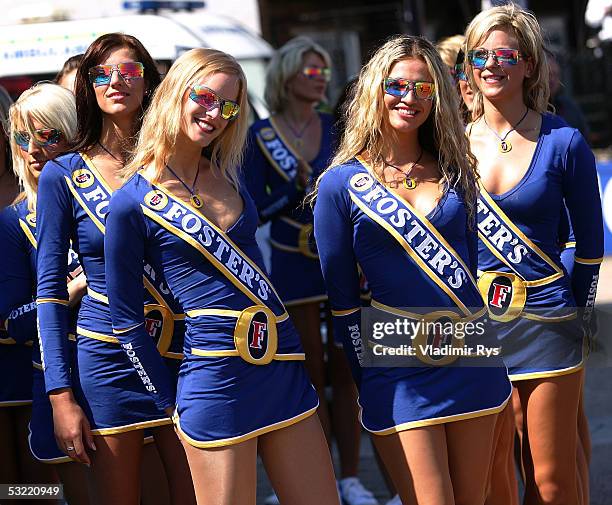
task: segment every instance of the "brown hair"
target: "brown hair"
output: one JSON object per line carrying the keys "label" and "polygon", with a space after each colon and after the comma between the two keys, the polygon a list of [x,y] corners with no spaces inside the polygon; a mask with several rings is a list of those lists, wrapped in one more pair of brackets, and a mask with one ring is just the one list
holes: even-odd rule
{"label": "brown hair", "polygon": [[83,151],[90,149],[99,139],[102,129],[102,112],[98,106],[93,86],[89,81],[88,73],[90,68],[102,63],[111,51],[122,48],[127,48],[134,52],[136,60],[144,64],[145,93],[142,104],[142,114],[137,118],[137,122],[134,126],[134,132],[137,132],[153,92],[160,82],[160,78],[155,62],[139,40],[132,36],[120,33],[110,33],[101,36],[92,43],[87,50],[77,70],[75,85],[76,106],[78,123],[74,150]]}

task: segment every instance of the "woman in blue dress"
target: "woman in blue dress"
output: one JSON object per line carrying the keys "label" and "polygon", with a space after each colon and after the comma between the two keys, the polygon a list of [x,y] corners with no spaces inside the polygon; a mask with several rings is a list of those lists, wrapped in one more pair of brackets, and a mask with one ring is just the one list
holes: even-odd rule
{"label": "woman in blue dress", "polygon": [[[472,150],[479,162],[479,170],[482,177],[478,205],[479,254],[479,286],[487,304],[511,379],[520,399],[523,466],[525,470],[525,503],[588,503],[588,472],[578,436],[578,417],[586,353],[599,270],[603,252],[603,224],[594,157],[581,133],[556,116],[546,113],[548,102],[548,71],[541,30],[534,15],[514,4],[485,10],[471,22],[466,32],[467,70],[475,95],[472,124],[467,128]],[[560,232],[567,217],[575,240],[575,254],[572,262],[570,250],[560,254],[568,232]]]}
{"label": "woman in blue dress", "polygon": [[[344,137],[331,166],[317,181],[315,210],[315,233],[335,324],[335,336],[343,343],[358,386],[362,425],[370,432],[404,504],[484,504],[497,413],[505,407],[511,391],[505,368],[493,349],[489,358],[471,353],[469,347],[488,346],[481,318],[485,310],[476,283],[476,174],[459,114],[458,97],[444,65],[432,44],[420,37],[396,36],[380,47],[361,71],[350,106]],[[388,336],[399,339],[402,355],[383,360],[389,346],[381,344],[380,325],[401,321],[418,329]],[[372,293],[371,309],[360,308],[359,267],[364,273]],[[425,323],[452,324],[438,331]],[[460,328],[472,325],[474,331],[460,335]]]}
{"label": "woman in blue dress", "polygon": [[[338,503],[330,457],[316,412],[318,401],[303,364],[304,357],[299,338],[278,295],[267,277],[256,239],[257,210],[247,191],[239,187],[237,174],[247,129],[246,77],[233,57],[212,49],[194,49],[179,57],[156,92],[142,128],[134,159],[126,169],[127,182],[113,196],[107,220],[106,266],[113,330],[141,378],[141,390],[149,392],[159,408],[172,415],[187,454],[199,505],[225,503],[244,505],[255,503],[257,453],[261,456],[280,500],[291,504]],[[176,394],[167,371],[144,327],[140,282],[144,260],[163,275],[186,316],[185,353]]]}
{"label": "woman in blue dress", "polygon": [[[112,192],[121,182],[119,174],[159,77],[155,64],[146,50],[138,40],[128,35],[113,33],[99,37],[88,49],[77,71],[75,92],[78,124],[74,152],[50,162],[40,177],[37,207],[38,235],[38,284],[37,301],[46,389],[52,404],[56,436],[60,447],[68,456],[91,467],[87,473],[91,497],[99,503],[135,505],[140,501],[140,468],[144,428],[151,428],[168,477],[168,483],[173,503],[194,503],[194,498],[186,458],[167,415],[157,407],[141,386],[139,375],[132,367],[113,334],[108,303],[104,265],[104,222]],[[71,367],[68,352],[68,294],[66,290],[66,256],[71,243],[87,276],[88,287],[79,310],[77,325],[77,367]],[[152,331],[161,321],[153,321],[146,326]],[[143,282],[156,282],[148,271]]]}
{"label": "woman in blue dress", "polygon": [[[76,112],[74,96],[62,87],[47,82],[26,90],[11,107],[9,114],[10,126],[9,134],[14,168],[23,190],[12,205],[3,210],[0,216],[0,232],[4,238],[3,262],[0,268],[0,297],[1,317],[5,320],[6,336],[16,346],[27,344],[31,357],[24,370],[8,371],[8,364],[2,368],[13,384],[23,384],[31,388],[32,406],[29,424],[29,438],[24,431],[14,438],[13,443],[27,444],[38,465],[30,463],[31,457],[23,455],[15,460],[39,469],[35,482],[54,482],[56,469],[64,486],[64,494],[71,503],[88,504],[87,491],[82,486],[84,471],[59,449],[55,441],[51,406],[45,390],[36,325],[36,306],[35,302],[36,284],[36,202],[38,178],[47,161],[66,151],[74,139],[76,131]],[[68,258],[68,286],[70,306],[77,306],[85,291],[86,281],[74,253],[70,251]],[[33,476],[22,476],[21,483],[32,482]],[[52,467],[40,468],[40,463],[57,463]],[[19,360],[13,360],[9,366],[23,366]]]}
{"label": "woman in blue dress", "polygon": [[[242,173],[247,187],[257,206],[260,224],[270,223],[271,279],[300,335],[306,356],[306,368],[319,397],[318,414],[330,445],[333,435],[338,445],[340,465],[339,487],[347,504],[372,505],[377,501],[357,478],[359,455],[360,432],[355,405],[356,394],[346,359],[341,349],[334,345],[328,309],[326,309],[327,345],[323,343],[321,332],[321,303],[327,299],[312,230],[312,209],[302,203],[313,182],[328,165],[336,142],[332,115],[315,110],[324,99],[328,83],[331,78],[331,60],[326,50],[307,37],[301,36],[290,40],[276,51],[267,70],[265,97],[272,116],[256,122],[250,127]],[[328,406],[326,387],[328,377],[332,387],[332,400]],[[265,503],[279,503],[272,496]]]}

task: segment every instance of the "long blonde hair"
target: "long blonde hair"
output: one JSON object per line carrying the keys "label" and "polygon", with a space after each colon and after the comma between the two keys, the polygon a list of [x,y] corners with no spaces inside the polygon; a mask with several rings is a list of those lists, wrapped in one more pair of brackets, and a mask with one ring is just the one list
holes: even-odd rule
{"label": "long blonde hair", "polygon": [[174,150],[181,127],[183,107],[191,84],[203,78],[218,73],[223,73],[237,76],[239,80],[239,93],[237,101],[240,107],[240,113],[209,146],[212,169],[223,176],[236,187],[240,186],[237,171],[241,164],[248,125],[248,107],[246,78],[241,67],[233,57],[221,51],[203,48],[188,50],[176,60],[155,92],[144,119],[133,158],[123,170],[124,177],[128,178],[142,167],[153,163],[153,183],[159,182],[167,162]]}
{"label": "long blonde hair", "polygon": [[17,145],[14,134],[18,131],[26,131],[33,138],[35,130],[33,120],[37,121],[46,127],[59,130],[69,147],[75,139],[77,128],[77,117],[74,93],[56,84],[47,82],[38,84],[23,92],[19,98],[9,109],[10,130],[9,134],[12,157],[13,167],[23,191],[15,200],[15,203],[27,199],[29,211],[34,212],[36,207],[38,180],[29,169],[26,162],[20,153],[21,148]]}
{"label": "long blonde hair", "polygon": [[264,97],[269,109],[272,113],[279,113],[283,111],[286,106],[287,100],[287,92],[286,85],[287,81],[299,72],[302,68],[304,55],[309,52],[313,52],[321,57],[328,68],[331,68],[331,58],[325,49],[311,39],[305,36],[299,36],[290,40],[275,52],[268,66],[266,76],[266,86]]}
{"label": "long blonde hair", "polygon": [[[466,30],[466,54],[484,41],[490,32],[496,29],[509,29],[518,40],[520,53],[522,58],[530,61],[532,69],[530,75],[525,77],[523,84],[523,98],[526,106],[542,114],[547,111],[549,98],[549,69],[544,49],[544,41],[540,26],[534,14],[513,3],[509,3],[482,11],[471,21]],[[483,97],[474,80],[472,65],[466,64],[466,73],[474,93],[473,109],[472,114],[475,120],[484,114]]]}
{"label": "long blonde hair", "polygon": [[459,98],[448,75],[448,71],[434,46],[423,37],[400,35],[392,38],[380,47],[361,71],[351,100],[348,106],[346,128],[339,147],[329,167],[319,178],[309,199],[314,200],[321,179],[331,167],[345,163],[360,153],[366,152],[378,177],[382,177],[386,145],[383,120],[385,113],[383,82],[397,62],[415,57],[425,62],[432,77],[436,92],[431,113],[424,124],[419,129],[419,142],[423,149],[437,158],[442,175],[441,182],[448,186],[458,187],[463,192],[471,223],[475,215],[475,204],[478,194],[476,182],[476,161],[471,153],[460,115]]}

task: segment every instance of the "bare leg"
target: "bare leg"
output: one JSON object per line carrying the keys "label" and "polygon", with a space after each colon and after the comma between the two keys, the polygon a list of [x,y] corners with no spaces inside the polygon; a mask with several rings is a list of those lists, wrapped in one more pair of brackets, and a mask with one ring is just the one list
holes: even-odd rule
{"label": "bare leg", "polygon": [[156,445],[164,467],[170,492],[171,504],[176,505],[195,505],[196,501],[191,475],[184,449],[172,426],[171,425],[158,427],[153,430]]}
{"label": "bare leg", "polygon": [[95,437],[95,443],[97,450],[88,452],[93,463],[91,469],[87,472],[92,503],[102,505],[138,505],[140,501],[140,473],[143,439],[143,430],[135,430],[112,435],[99,435]]}
{"label": "bare leg", "polygon": [[[492,457],[496,422],[498,415],[494,414],[460,421],[450,422],[443,425],[446,429],[446,440],[450,473],[455,505],[481,505],[485,503],[487,483],[486,478],[479,478],[475,476],[485,476],[489,474]],[[506,452],[509,457],[509,451]]]}
{"label": "bare leg", "polygon": [[358,471],[361,430],[358,418],[357,391],[353,381],[347,359],[343,349],[335,346],[333,342],[328,345],[329,367],[333,394],[332,396],[331,413],[332,431],[337,443],[340,462],[341,478],[356,476]]}
{"label": "bare leg", "polygon": [[510,401],[503,411],[498,415],[495,427],[494,448],[492,459],[490,485],[486,500],[486,505],[518,505],[518,487],[514,467],[515,417],[513,414],[513,406]]}
{"label": "bare leg", "polygon": [[282,429],[273,431],[259,437],[259,452],[266,468],[267,473],[281,503],[296,505],[311,505],[316,504],[339,505],[330,453],[318,418],[310,415],[308,418]]}
{"label": "bare leg", "polygon": [[404,504],[433,505],[454,505],[453,490],[448,463],[448,456],[446,444],[446,433],[443,424],[412,429],[388,435],[372,437]]}
{"label": "bare leg", "polygon": [[325,391],[325,373],[324,350],[320,330],[320,314],[319,303],[316,302],[287,307],[287,310],[300,336],[305,353],[306,359],[305,364],[311,381],[317,392],[319,399],[318,414],[329,446],[331,443],[331,429],[329,411]]}
{"label": "bare leg", "polygon": [[69,505],[89,505],[90,502],[86,483],[87,479],[86,467],[76,462],[64,463],[55,465],[56,469],[64,488],[64,498]]}
{"label": "bare leg", "polygon": [[18,407],[0,407],[0,483],[20,483],[19,463],[17,441],[14,416],[13,411]]}
{"label": "bare leg", "polygon": [[190,445],[186,441],[182,441],[192,474],[195,493],[198,505],[256,505],[256,473],[257,439],[251,439],[243,442],[223,447],[204,449],[200,449]]}
{"label": "bare leg", "polygon": [[578,503],[577,465],[576,461],[577,445],[577,423],[578,409],[581,387],[581,376],[577,372],[562,376],[517,382],[525,417],[526,432],[524,436],[528,444],[529,455],[533,464],[533,472],[526,475],[525,505],[570,505]]}
{"label": "bare leg", "polygon": [[394,485],[390,474],[387,470],[383,461],[380,455],[376,444],[374,439],[375,435],[370,435],[370,439],[372,444],[374,448],[374,452],[378,467],[383,477],[386,486],[391,497],[395,496],[397,493],[396,489]]}
{"label": "bare leg", "polygon": [[153,441],[144,444],[142,451],[141,476],[141,505],[166,505],[170,503],[170,495],[167,476],[156,445]]}

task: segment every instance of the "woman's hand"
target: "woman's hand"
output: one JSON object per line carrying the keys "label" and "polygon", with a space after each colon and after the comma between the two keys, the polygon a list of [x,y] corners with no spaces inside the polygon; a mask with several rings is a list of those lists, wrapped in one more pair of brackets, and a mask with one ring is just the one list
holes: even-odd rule
{"label": "woman's hand", "polygon": [[77,277],[68,282],[69,307],[73,307],[77,305],[85,294],[87,290],[87,280],[85,275],[82,271]]}
{"label": "woman's hand", "polygon": [[74,399],[71,389],[61,389],[48,394],[53,408],[53,417],[56,440],[59,448],[63,451],[72,459],[85,465],[90,466],[91,462],[86,450],[86,447],[92,450],[96,450],[89,423],[81,408]]}

